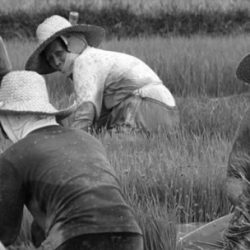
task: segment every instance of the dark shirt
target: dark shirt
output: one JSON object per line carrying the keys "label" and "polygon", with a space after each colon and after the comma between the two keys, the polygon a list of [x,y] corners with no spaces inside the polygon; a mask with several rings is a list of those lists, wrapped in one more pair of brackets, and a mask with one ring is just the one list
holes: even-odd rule
{"label": "dark shirt", "polygon": [[0,158],[0,240],[6,245],[13,243],[19,233],[24,204],[29,209],[35,220],[44,231],[47,239],[42,243],[41,249],[54,249],[70,238],[84,234],[112,232],[128,232],[141,233],[132,211],[125,201],[121,193],[120,185],[113,169],[107,159],[104,148],[98,140],[81,130],[68,129],[58,126],[50,126],[34,131],[5,151]]}
{"label": "dark shirt", "polygon": [[248,109],[243,118],[236,133],[235,137],[233,141],[232,148],[229,156],[227,174],[227,180],[226,184],[228,196],[230,200],[234,206],[233,215],[225,231],[223,236],[225,249],[249,249],[250,243],[249,235],[250,229],[250,160],[250,109]]}

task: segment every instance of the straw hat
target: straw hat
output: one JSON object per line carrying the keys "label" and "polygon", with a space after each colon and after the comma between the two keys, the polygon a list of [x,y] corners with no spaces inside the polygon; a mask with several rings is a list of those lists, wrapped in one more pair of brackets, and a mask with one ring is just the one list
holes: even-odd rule
{"label": "straw hat", "polygon": [[238,79],[247,83],[250,83],[250,54],[249,54],[245,56],[240,62],[236,70],[236,75]]}
{"label": "straw hat", "polygon": [[11,71],[12,67],[9,57],[8,53],[3,40],[1,36],[0,37],[0,79],[6,74],[10,71]]}
{"label": "straw hat", "polygon": [[50,103],[45,81],[43,77],[37,73],[32,71],[12,71],[4,76],[1,84],[0,93],[0,114],[36,114],[55,115],[60,121],[69,115],[76,109],[76,105],[74,104],[66,109],[62,110],[58,110]]}
{"label": "straw hat", "polygon": [[104,37],[105,32],[104,29],[98,26],[84,24],[74,25],[72,26],[70,22],[66,19],[58,15],[54,15],[44,20],[37,28],[36,33],[39,45],[28,59],[25,66],[25,70],[33,70],[41,74],[47,74],[51,73],[55,71],[48,63],[44,57],[43,52],[47,46],[57,38],[61,36],[68,35],[72,33],[79,33],[84,34],[85,38],[89,46],[95,47],[99,46]]}

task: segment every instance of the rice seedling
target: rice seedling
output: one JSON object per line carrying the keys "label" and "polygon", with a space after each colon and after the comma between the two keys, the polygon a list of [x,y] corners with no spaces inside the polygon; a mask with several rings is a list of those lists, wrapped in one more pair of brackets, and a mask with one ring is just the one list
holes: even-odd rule
{"label": "rice seedling", "polygon": [[[106,149],[109,160],[115,168],[121,183],[126,199],[133,207],[144,234],[145,235],[145,250],[174,249],[177,235],[176,225],[189,222],[202,223],[210,221],[229,212],[230,206],[225,192],[224,185],[226,176],[227,160],[231,147],[232,139],[239,122],[248,107],[249,98],[247,94],[237,95],[249,89],[235,79],[234,72],[237,61],[249,50],[249,37],[244,35],[239,37],[217,38],[208,37],[178,38],[150,38],[105,41],[102,46],[105,48],[124,52],[135,55],[146,61],[153,68],[176,95],[181,114],[181,127],[172,137],[166,134],[156,135],[149,139],[138,136],[113,135],[112,137],[105,133],[95,136],[101,140]],[[57,107],[66,105],[74,96],[73,88],[60,74],[54,74],[46,77],[51,100]],[[25,61],[35,46],[35,42],[29,41],[12,40],[6,42],[15,69],[22,69]],[[30,242],[30,228],[31,215],[25,215],[20,235],[15,244],[8,249],[34,249]],[[10,145],[1,140],[1,149],[3,150]]]}
{"label": "rice seedling", "polygon": [[[235,72],[237,65],[243,56],[250,52],[250,38],[247,34],[237,36],[218,37],[196,36],[190,38],[176,37],[163,38],[159,37],[129,39],[115,40],[117,39],[103,41],[102,48],[111,50],[124,52],[139,57],[155,70],[161,78],[166,86],[172,91],[175,96],[184,97],[198,97],[202,96],[215,97],[219,97],[242,93],[248,91],[249,87],[243,83],[236,79]],[[25,61],[36,46],[34,41],[14,39],[14,40],[6,41],[8,50],[15,69],[23,69]],[[66,88],[68,94],[72,89],[66,81],[63,87],[59,87],[63,90],[58,90],[56,79],[60,78],[59,82],[64,81],[60,74],[55,74],[52,76],[47,76],[49,88],[56,88],[56,91],[50,91],[53,95],[57,94],[60,98],[53,96],[52,100],[62,100],[61,96],[58,93],[64,94],[64,88]]]}

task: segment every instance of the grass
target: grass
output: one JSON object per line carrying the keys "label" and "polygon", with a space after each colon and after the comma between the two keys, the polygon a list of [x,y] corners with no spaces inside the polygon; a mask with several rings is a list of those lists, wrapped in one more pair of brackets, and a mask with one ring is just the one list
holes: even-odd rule
{"label": "grass", "polygon": [[[238,37],[211,37],[173,38],[163,39],[158,37],[145,39],[105,41],[101,47],[105,48],[120,51],[135,55],[143,59],[154,69],[175,94],[181,114],[181,128],[175,135],[169,136],[163,134],[150,139],[117,135],[111,137],[104,133],[98,136],[106,148],[109,159],[116,170],[121,182],[126,199],[133,206],[136,215],[145,235],[145,250],[175,249],[176,233],[176,224],[192,222],[198,223],[210,221],[229,212],[230,206],[224,188],[226,174],[227,160],[238,124],[249,105],[249,96],[246,92],[248,88],[237,80],[234,75],[235,68],[240,58],[246,54],[249,49],[249,36],[240,36]],[[72,86],[58,74],[47,77],[51,100],[57,107],[66,105],[74,96]],[[7,45],[15,69],[22,69],[25,61],[35,46],[35,42],[29,41],[10,40]],[[17,243],[9,249],[35,249],[29,243],[29,224],[30,216],[26,220]],[[9,145],[1,142],[2,150]]]}
{"label": "grass", "polygon": [[[231,146],[231,142],[218,136],[211,138],[201,137],[179,132],[177,136],[169,137],[156,136],[150,140],[141,137],[131,138],[120,136],[116,136],[112,138],[106,135],[102,135],[99,137],[106,149],[111,163],[115,168],[122,185],[125,196],[128,202],[134,208],[136,216],[141,226],[145,236],[145,249],[156,250],[175,249],[176,232],[175,227],[177,223],[200,222],[207,222],[226,214],[229,210],[229,205],[224,188],[225,175],[227,159]],[[19,239],[16,244],[23,244],[23,240],[28,245],[29,233],[29,225],[26,221]]]}
{"label": "grass", "polygon": [[223,96],[238,93],[244,91],[248,88],[242,83],[237,80],[235,76],[235,69],[241,58],[247,54],[250,50],[250,37],[245,35],[234,37],[230,36],[224,37],[194,36],[190,38],[176,37],[171,37],[165,39],[158,37],[143,39],[128,39],[121,42],[113,40],[104,44],[104,47],[109,49],[123,51],[137,56],[143,60],[153,68],[163,80],[163,81],[174,94],[178,96]]}
{"label": "grass", "polygon": [[136,12],[144,12],[151,11],[155,9],[165,8],[171,11],[182,10],[212,10],[216,10],[220,9],[225,11],[235,9],[249,9],[249,5],[247,0],[188,0],[190,1],[182,0],[136,0],[138,1],[130,0],[42,0],[44,1],[36,0],[0,0],[1,10],[5,11],[10,12],[22,9],[37,9],[48,8],[54,5],[58,5],[66,7],[73,5],[85,8],[90,7],[94,8],[101,9],[105,7],[120,6],[126,7],[129,6]]}
{"label": "grass", "polygon": [[[242,93],[247,91],[250,88],[235,78],[235,70],[239,62],[250,50],[250,35],[240,35],[236,37],[229,36],[223,37],[195,36],[190,38],[177,37],[165,38],[157,37],[115,40],[105,40],[101,46],[106,49],[125,52],[137,56],[143,60],[155,70],[169,89],[173,92],[175,96],[183,97],[192,96],[201,96],[218,97]],[[10,40],[7,45],[15,69],[23,69],[25,62],[33,49],[36,47],[34,42],[23,40],[16,40]],[[21,53],[15,52],[21,50]]]}

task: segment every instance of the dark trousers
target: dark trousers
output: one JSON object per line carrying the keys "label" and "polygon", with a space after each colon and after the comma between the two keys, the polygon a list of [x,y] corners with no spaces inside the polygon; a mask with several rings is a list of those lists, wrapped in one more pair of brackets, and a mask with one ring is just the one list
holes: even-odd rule
{"label": "dark trousers", "polygon": [[143,250],[143,238],[141,235],[133,233],[105,233],[101,234],[92,234],[79,236],[71,239],[67,241],[57,248],[55,249],[58,250]]}
{"label": "dark trousers", "polygon": [[131,95],[122,102],[111,109],[113,110],[107,110],[103,109],[100,117],[97,122],[97,131],[100,129],[105,128],[109,130],[116,130],[116,132],[143,132],[147,134],[156,133],[164,131],[171,133],[176,131],[179,126],[180,121],[179,110],[175,107],[170,107],[165,104],[151,98],[143,98],[136,96]]}

